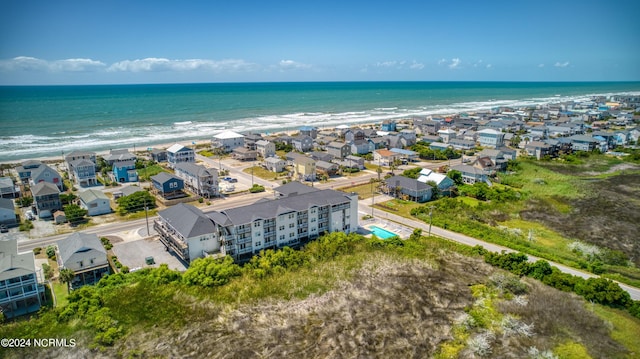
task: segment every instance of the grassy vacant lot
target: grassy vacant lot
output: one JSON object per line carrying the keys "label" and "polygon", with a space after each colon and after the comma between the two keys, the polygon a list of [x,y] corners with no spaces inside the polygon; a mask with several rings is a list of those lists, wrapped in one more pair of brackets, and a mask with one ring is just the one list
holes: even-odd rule
{"label": "grassy vacant lot", "polygon": [[273,180],[278,178],[282,178],[286,177],[286,171],[279,173],[275,173],[264,168],[265,167],[257,166],[252,166],[254,167],[249,167],[244,169],[243,172],[249,174],[251,174],[253,168],[253,175],[262,179],[267,180]]}
{"label": "grassy vacant lot", "polygon": [[139,169],[137,171],[139,176],[141,180],[149,181],[151,176],[153,176],[161,172],[170,172],[161,166],[156,164],[156,165],[149,166],[145,168]]}
{"label": "grassy vacant lot", "polygon": [[[640,287],[640,244],[637,240],[640,220],[640,166],[602,155],[593,155],[587,158],[582,158],[578,164],[523,160],[515,173],[500,175],[501,183],[520,192],[520,200],[492,201],[480,201],[467,197],[459,197],[454,204],[446,198],[427,204],[438,207],[433,213],[433,223],[460,232],[568,265],[585,269]],[[406,215],[416,205],[394,200],[384,204],[396,209],[396,213]],[[428,216],[424,212],[417,217],[426,221]]]}
{"label": "grassy vacant lot", "polygon": [[[558,291],[529,279],[523,280],[487,265],[480,258],[465,256],[473,252],[470,248],[437,238],[414,238],[400,242],[370,240],[355,236],[341,247],[332,247],[335,240],[291,254],[285,262],[260,265],[241,271],[229,280],[208,288],[184,284],[185,276],[164,268],[112,276],[97,288],[78,292],[72,303],[84,303],[41,315],[40,319],[0,326],[2,337],[70,337],[79,340],[76,348],[50,348],[40,351],[25,349],[2,353],[8,357],[37,358],[74,357],[239,357],[324,357],[341,358],[364,357],[528,357],[532,347],[541,352],[611,358],[633,358],[635,351],[631,339],[640,321],[622,314],[614,323],[614,339],[605,321],[592,313],[589,305],[575,295]],[[90,342],[116,337],[112,344],[90,350]],[[219,277],[223,268],[211,266],[208,272]]]}

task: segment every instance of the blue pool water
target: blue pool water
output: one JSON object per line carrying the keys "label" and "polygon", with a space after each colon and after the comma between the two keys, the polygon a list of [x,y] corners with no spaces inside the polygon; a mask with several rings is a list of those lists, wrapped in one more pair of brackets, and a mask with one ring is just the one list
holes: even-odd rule
{"label": "blue pool water", "polygon": [[379,238],[384,239],[392,238],[393,237],[398,236],[398,235],[392,232],[386,230],[382,228],[375,226],[371,226],[370,228],[371,232]]}

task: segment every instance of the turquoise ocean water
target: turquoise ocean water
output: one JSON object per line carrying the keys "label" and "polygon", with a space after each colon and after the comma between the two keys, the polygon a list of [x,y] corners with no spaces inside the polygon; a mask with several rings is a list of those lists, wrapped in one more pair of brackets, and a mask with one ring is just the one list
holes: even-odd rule
{"label": "turquoise ocean water", "polygon": [[585,100],[596,94],[640,93],[640,82],[601,82],[559,83],[529,82],[338,82],[334,83],[253,83],[65,86],[0,86],[0,162],[61,155],[76,149],[102,151],[114,148],[132,147],[143,148],[156,144],[195,139],[206,139],[224,130],[266,132],[293,129],[302,125],[313,125],[319,128],[429,115],[438,115],[492,108],[498,106],[515,106],[534,105],[560,101]]}

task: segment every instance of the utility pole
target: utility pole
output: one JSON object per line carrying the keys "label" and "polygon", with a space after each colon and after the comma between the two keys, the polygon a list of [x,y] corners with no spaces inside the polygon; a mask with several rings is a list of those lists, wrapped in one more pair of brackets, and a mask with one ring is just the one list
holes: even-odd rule
{"label": "utility pole", "polygon": [[374,181],[372,179],[371,184],[372,199],[371,210],[371,216],[374,217],[374,213],[375,197],[375,192],[373,188]]}
{"label": "utility pole", "polygon": [[430,207],[429,218],[430,216],[429,230],[428,234],[430,238],[431,235],[432,222],[432,218],[433,210],[434,206],[430,206],[429,209]]}
{"label": "utility pole", "polygon": [[148,208],[146,200],[146,197],[144,200],[145,212],[146,226],[147,232],[147,236],[150,236],[149,226],[148,217]]}

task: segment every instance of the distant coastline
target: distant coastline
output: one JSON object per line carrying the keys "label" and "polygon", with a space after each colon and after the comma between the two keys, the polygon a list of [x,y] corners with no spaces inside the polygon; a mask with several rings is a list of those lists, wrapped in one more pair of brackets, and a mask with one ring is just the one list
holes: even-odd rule
{"label": "distant coastline", "polygon": [[591,96],[625,93],[640,94],[640,82],[293,82],[289,83],[244,83],[133,85],[29,86],[0,86],[0,163],[20,161],[33,158],[58,157],[73,150],[106,151],[117,148],[137,148],[158,147],[163,144],[210,140],[211,136],[222,131],[270,133],[293,130],[304,124],[326,129],[342,124],[378,123],[387,119],[408,119],[413,117],[436,116],[487,110],[496,107],[533,107],[555,102],[588,100]]}

